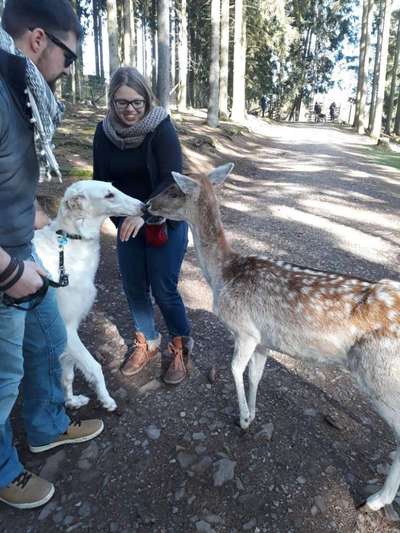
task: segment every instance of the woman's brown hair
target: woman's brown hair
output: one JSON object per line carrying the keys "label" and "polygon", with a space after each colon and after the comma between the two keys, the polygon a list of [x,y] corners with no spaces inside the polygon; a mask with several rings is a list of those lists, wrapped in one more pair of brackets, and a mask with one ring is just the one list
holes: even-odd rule
{"label": "woman's brown hair", "polygon": [[121,86],[127,86],[134,90],[145,99],[145,115],[153,108],[155,99],[152,91],[148,83],[141,73],[136,68],[130,67],[119,67],[111,78],[108,95],[109,97],[109,105],[111,106],[114,100],[114,97],[116,93]]}

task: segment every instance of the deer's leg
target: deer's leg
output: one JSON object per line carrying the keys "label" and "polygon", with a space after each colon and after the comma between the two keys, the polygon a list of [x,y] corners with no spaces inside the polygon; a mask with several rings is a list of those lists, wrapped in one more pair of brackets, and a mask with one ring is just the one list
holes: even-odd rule
{"label": "deer's leg", "polygon": [[69,356],[68,351],[62,355],[61,359],[62,373],[62,384],[64,391],[64,398],[66,406],[75,409],[77,409],[85,405],[89,402],[89,398],[83,395],[74,395],[73,392],[74,370],[74,364],[73,359]]}
{"label": "deer's leg", "polygon": [[75,329],[68,329],[68,350],[72,358],[75,365],[83,374],[88,383],[95,388],[98,399],[107,410],[112,411],[116,409],[117,405],[108,392],[101,366],[93,357],[81,341],[77,332]]}
{"label": "deer's leg", "polygon": [[249,336],[245,337],[236,337],[234,355],[232,360],[231,367],[236,387],[238,399],[240,415],[240,425],[242,429],[247,429],[251,423],[250,414],[246,398],[243,379],[243,374],[249,362],[258,343],[254,338]]}
{"label": "deer's leg", "polygon": [[396,451],[395,457],[383,486],[379,491],[368,498],[366,504],[370,509],[376,511],[387,505],[391,504],[394,499],[395,498],[400,485],[400,446]]}
{"label": "deer's leg", "polygon": [[249,403],[250,419],[250,423],[255,419],[256,411],[256,402],[258,386],[263,374],[264,369],[267,358],[268,353],[263,353],[256,348],[250,360],[249,367]]}
{"label": "deer's leg", "polygon": [[[360,384],[360,388],[365,392],[376,410],[394,431],[397,442],[400,442],[400,362],[399,357],[400,339],[394,336],[386,337],[369,334],[356,343],[349,354],[350,368]],[[400,445],[397,450],[392,464],[383,486],[379,491],[367,498],[366,507],[375,511],[391,503],[395,497],[400,485]]]}

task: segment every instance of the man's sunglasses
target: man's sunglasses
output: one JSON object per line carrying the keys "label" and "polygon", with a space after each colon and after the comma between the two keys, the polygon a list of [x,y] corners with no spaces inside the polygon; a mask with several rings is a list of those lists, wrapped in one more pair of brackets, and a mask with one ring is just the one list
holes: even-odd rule
{"label": "man's sunglasses", "polygon": [[[57,37],[50,33],[45,30],[43,30],[45,34],[53,43],[64,51],[65,65],[65,69],[69,67],[77,60],[78,56],[67,46],[59,39]],[[34,28],[29,28],[30,32],[34,30]]]}

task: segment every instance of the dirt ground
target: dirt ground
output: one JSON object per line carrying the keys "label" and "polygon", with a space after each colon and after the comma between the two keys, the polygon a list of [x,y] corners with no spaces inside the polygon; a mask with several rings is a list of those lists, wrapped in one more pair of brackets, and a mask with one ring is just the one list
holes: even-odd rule
{"label": "dirt ground", "polygon": [[[56,497],[41,510],[16,512],[0,504],[0,532],[6,533],[63,531],[141,533],[237,532],[270,533],[379,533],[400,532],[395,506],[370,516],[357,511],[356,506],[381,486],[395,445],[390,431],[368,406],[343,370],[310,367],[276,353],[268,362],[260,387],[257,418],[248,432],[242,432],[235,423],[238,412],[230,365],[233,343],[230,334],[211,312],[211,295],[199,269],[193,248],[189,247],[182,274],[181,289],[193,326],[195,368],[189,380],[177,388],[167,388],[159,379],[162,361],[157,361],[135,379],[126,380],[117,370],[132,342],[132,327],[116,264],[114,231],[110,223],[104,227],[101,262],[97,276],[98,300],[80,332],[87,347],[103,365],[109,390],[120,406],[117,414],[106,413],[93,401],[78,414],[82,417],[103,416],[106,428],[102,436],[88,444],[60,449],[33,457],[28,451],[16,408],[13,418],[17,445],[26,466],[56,483]],[[236,166],[221,195],[222,214],[227,233],[235,248],[246,252],[270,255],[308,266],[375,279],[386,277],[398,279],[399,172],[372,161],[369,140],[333,125],[278,125],[254,118],[244,128],[225,124],[216,132],[205,126],[203,114],[175,116],[189,170],[204,171],[221,162],[234,161]],[[92,133],[102,113],[78,108],[71,109],[57,138],[58,154],[65,176],[64,184],[41,185],[40,194],[54,198],[45,205],[53,212],[58,197],[71,181],[90,176]],[[90,395],[87,385],[78,379],[75,389]],[[165,347],[168,340],[161,317],[157,314]]]}

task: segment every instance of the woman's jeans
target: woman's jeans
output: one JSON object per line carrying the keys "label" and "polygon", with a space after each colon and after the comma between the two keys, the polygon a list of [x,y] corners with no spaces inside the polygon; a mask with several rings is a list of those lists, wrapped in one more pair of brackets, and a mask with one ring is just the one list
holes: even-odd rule
{"label": "woman's jeans", "polygon": [[70,421],[64,410],[64,396],[61,384],[61,369],[59,359],[64,350],[66,342],[66,331],[57,307],[55,289],[50,289],[39,306],[28,312],[5,306],[0,300],[0,488],[5,487],[24,470],[13,443],[10,414],[17,400],[20,382],[23,396],[22,415],[29,444],[35,446],[47,444],[66,431]]}
{"label": "woman's jeans", "polygon": [[159,336],[155,325],[153,307],[151,299],[152,295],[160,309],[171,337],[178,336],[189,336],[191,328],[187,318],[185,307],[177,288],[181,266],[186,251],[188,239],[188,229],[186,223],[181,222],[178,226],[172,229],[168,225],[168,241],[160,247],[155,247],[146,244],[143,226],[136,237],[122,243],[118,237],[118,259],[124,287],[136,331],[142,332],[148,340],[154,340]]}

